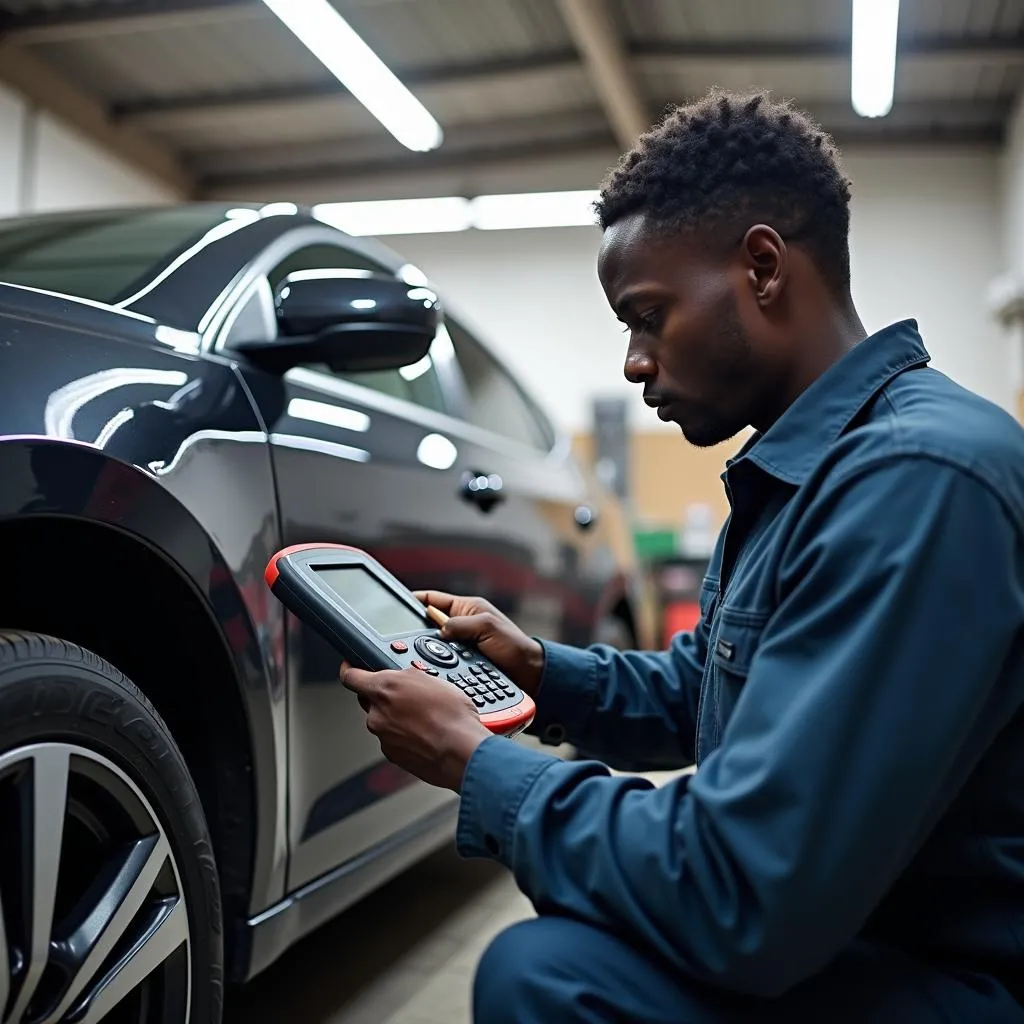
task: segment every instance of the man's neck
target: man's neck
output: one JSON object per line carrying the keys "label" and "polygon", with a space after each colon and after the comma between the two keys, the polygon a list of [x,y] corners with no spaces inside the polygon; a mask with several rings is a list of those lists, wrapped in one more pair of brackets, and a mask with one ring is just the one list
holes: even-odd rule
{"label": "man's neck", "polygon": [[787,407],[816,380],[868,336],[867,332],[851,300],[841,304],[832,304],[819,312],[817,316],[802,329],[802,344],[798,347],[803,356],[794,369],[787,391]]}
{"label": "man's neck", "polygon": [[772,406],[759,424],[753,425],[762,434],[816,380],[868,336],[867,332],[851,300],[846,303],[829,302],[816,309],[806,309],[806,321],[797,328],[798,343],[795,348],[801,357],[794,364],[787,378],[774,394],[782,399],[772,398]]}

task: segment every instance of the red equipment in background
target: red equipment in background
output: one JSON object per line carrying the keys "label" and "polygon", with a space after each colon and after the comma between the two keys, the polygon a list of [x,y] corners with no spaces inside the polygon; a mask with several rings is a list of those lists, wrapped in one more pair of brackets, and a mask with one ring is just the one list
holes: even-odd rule
{"label": "red equipment in background", "polygon": [[656,587],[660,612],[660,641],[663,648],[668,646],[672,637],[679,632],[693,629],[699,621],[699,595],[707,564],[706,560],[675,557],[661,560],[652,564],[650,568]]}

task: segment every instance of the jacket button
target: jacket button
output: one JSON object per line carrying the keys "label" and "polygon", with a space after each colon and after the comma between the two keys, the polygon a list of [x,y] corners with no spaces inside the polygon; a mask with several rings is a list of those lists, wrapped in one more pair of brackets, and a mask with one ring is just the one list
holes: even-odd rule
{"label": "jacket button", "polygon": [[484,835],[484,844],[489,853],[496,856],[500,853],[500,846],[496,838],[489,834]]}

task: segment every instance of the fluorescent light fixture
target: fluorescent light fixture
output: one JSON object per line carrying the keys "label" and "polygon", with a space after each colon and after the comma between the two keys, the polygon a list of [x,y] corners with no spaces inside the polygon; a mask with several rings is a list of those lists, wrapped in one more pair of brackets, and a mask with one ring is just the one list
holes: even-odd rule
{"label": "fluorescent light fixture", "polygon": [[262,0],[265,4],[286,26],[401,144],[414,151],[427,151],[437,148],[444,138],[441,128],[436,120],[357,34],[327,0]]}
{"label": "fluorescent light fixture", "polygon": [[889,113],[893,104],[899,6],[899,0],[853,0],[852,15],[852,47],[851,102],[857,115],[869,118],[882,117]]}
{"label": "fluorescent light fixture", "polygon": [[[456,196],[433,198],[325,203],[312,208],[315,217],[352,235],[379,235],[454,232],[475,228],[485,230],[580,226],[595,226],[596,220],[592,206],[600,193],[594,190],[580,190],[479,196],[472,199]],[[406,265],[398,274],[404,279],[421,275],[417,268]]]}
{"label": "fluorescent light fixture", "polygon": [[478,196],[471,201],[473,227],[483,230],[575,226],[592,226],[596,222],[592,205],[598,197],[598,191],[584,190]]}
{"label": "fluorescent light fixture", "polygon": [[448,232],[465,230],[470,226],[469,201],[460,197],[390,200],[322,204],[313,208],[314,215],[319,219],[353,235],[381,235]]}

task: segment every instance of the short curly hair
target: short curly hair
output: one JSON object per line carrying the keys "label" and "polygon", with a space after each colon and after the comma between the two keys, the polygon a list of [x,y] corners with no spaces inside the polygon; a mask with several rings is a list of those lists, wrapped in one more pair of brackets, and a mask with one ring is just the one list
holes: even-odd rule
{"label": "short curly hair", "polygon": [[768,223],[785,239],[801,243],[813,255],[821,275],[839,293],[848,291],[850,283],[849,230],[850,183],[842,171],[838,151],[830,136],[807,115],[785,102],[773,101],[766,92],[738,94],[715,89],[696,102],[676,107],[656,126],[642,135],[633,149],[622,156],[603,183],[595,209],[602,230],[631,214],[642,213],[655,228],[673,230],[692,228],[712,232],[730,244],[739,241],[753,223]]}

